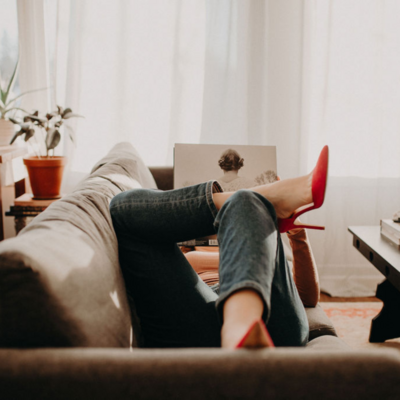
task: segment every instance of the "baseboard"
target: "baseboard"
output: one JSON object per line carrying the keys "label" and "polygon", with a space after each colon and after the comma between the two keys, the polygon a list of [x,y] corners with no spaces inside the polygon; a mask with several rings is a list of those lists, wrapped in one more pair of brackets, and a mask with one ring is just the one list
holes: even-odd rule
{"label": "baseboard", "polygon": [[375,295],[377,285],[386,278],[378,271],[362,265],[357,266],[329,265],[328,266],[320,267],[319,270],[321,291],[322,291],[334,297],[366,297]]}

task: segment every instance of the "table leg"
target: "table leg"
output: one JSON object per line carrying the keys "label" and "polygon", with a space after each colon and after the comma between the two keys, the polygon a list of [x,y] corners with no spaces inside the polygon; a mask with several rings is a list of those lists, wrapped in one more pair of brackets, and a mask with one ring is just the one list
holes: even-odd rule
{"label": "table leg", "polygon": [[30,221],[28,217],[22,216],[15,216],[15,221],[14,219],[16,234],[17,234],[24,228],[25,228]]}
{"label": "table leg", "polygon": [[[4,230],[3,213],[2,196],[1,180],[1,176],[0,178],[0,241],[4,240]],[[1,170],[0,172],[1,174]]]}
{"label": "table leg", "polygon": [[400,337],[400,292],[387,280],[377,285],[376,297],[384,302],[383,307],[379,314],[372,319],[369,341],[372,343],[384,342],[386,340]]}

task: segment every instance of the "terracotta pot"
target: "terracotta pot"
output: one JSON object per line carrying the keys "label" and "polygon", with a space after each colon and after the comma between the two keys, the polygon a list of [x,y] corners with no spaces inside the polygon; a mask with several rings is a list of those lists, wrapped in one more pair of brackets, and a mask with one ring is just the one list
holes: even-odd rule
{"label": "terracotta pot", "polygon": [[34,199],[56,199],[61,197],[60,191],[64,168],[67,160],[65,157],[57,156],[46,158],[45,157],[41,158],[35,157],[26,157],[23,161],[27,168]]}
{"label": "terracotta pot", "polygon": [[15,132],[15,127],[14,125],[11,121],[3,119],[0,119],[0,146],[8,146]]}

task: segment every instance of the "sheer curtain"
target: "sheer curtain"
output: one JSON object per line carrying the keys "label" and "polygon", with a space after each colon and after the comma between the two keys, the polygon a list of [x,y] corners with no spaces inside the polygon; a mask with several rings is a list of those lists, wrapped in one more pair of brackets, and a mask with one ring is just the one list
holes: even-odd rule
{"label": "sheer curtain", "polygon": [[36,91],[22,98],[21,107],[27,110],[42,110],[47,111],[49,106],[50,96],[49,65],[48,54],[46,50],[46,46],[44,0],[38,0],[34,2],[26,0],[17,0],[18,20],[18,29],[20,48],[20,61],[19,76],[21,92],[40,89],[46,90]]}
{"label": "sheer curtain", "polygon": [[181,141],[197,142],[200,136],[203,83],[205,9],[203,3],[195,0],[175,1],[130,1],[100,2],[93,0],[79,1],[71,0],[70,5],[67,77],[65,95],[68,103],[86,118],[80,122],[72,168],[87,171],[99,156],[106,153],[115,142],[131,141],[149,165],[172,165],[172,153],[173,143]]}
{"label": "sheer curtain", "polygon": [[[330,183],[326,205],[317,213],[322,223],[326,224],[327,229],[325,235],[311,234],[319,265],[323,286],[329,292],[341,295],[361,295],[374,293],[376,283],[384,279],[367,261],[352,248],[350,234],[346,232],[348,225],[379,225],[380,219],[389,218],[400,209],[400,120],[399,116],[400,104],[400,28],[397,17],[400,11],[400,3],[396,1],[305,1],[303,20],[303,61],[300,141],[302,162],[301,171],[309,170],[312,166],[310,154],[315,154],[324,143],[328,143],[331,149],[330,172]],[[315,220],[315,216],[309,215],[306,220]]]}
{"label": "sheer curtain", "polygon": [[172,165],[172,151],[174,142],[203,143],[268,144],[277,146],[279,175],[283,178],[299,175],[311,170],[323,145],[329,143],[331,150],[330,183],[325,207],[304,217],[305,221],[326,224],[327,231],[310,233],[321,276],[322,288],[335,295],[367,295],[373,293],[377,282],[383,279],[352,247],[348,225],[377,225],[380,219],[389,217],[400,208],[400,162],[397,154],[400,143],[398,110],[400,105],[400,58],[399,53],[400,29],[395,22],[400,7],[397,1],[363,0],[308,0],[301,2],[286,0],[257,0],[246,2],[238,0],[160,0],[144,1],[138,0],[106,2],[69,0],[58,2],[57,64],[56,81],[58,101],[87,117],[77,125],[77,146],[71,154],[71,170],[88,171],[95,161],[115,143],[124,140],[132,142],[149,165]]}

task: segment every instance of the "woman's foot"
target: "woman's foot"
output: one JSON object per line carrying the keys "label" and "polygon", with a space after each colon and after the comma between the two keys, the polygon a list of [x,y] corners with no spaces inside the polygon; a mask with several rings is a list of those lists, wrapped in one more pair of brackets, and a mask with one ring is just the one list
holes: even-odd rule
{"label": "woman's foot", "polygon": [[[308,175],[290,179],[282,180],[272,183],[254,187],[249,189],[260,194],[270,201],[274,207],[278,218],[287,218],[291,216],[295,210],[307,204],[312,203],[312,172]],[[218,210],[222,207],[225,202],[234,192],[213,193],[213,200]]]}
{"label": "woman's foot", "polygon": [[[249,289],[245,289],[234,293],[225,301],[223,309],[223,316],[224,322],[221,331],[221,347],[228,349],[235,349],[246,335],[254,324],[254,322],[260,320],[264,310],[264,304],[259,294],[253,290]],[[258,338],[252,338],[253,347],[260,347],[265,347],[260,341],[260,346],[258,346],[255,342]]]}
{"label": "woman's foot", "polygon": [[271,348],[275,347],[266,327],[262,319],[259,319],[254,322],[242,339],[236,347],[237,348],[258,349],[267,347]]}
{"label": "woman's foot", "polygon": [[291,216],[295,210],[313,202],[312,193],[312,173],[301,177],[283,180],[266,185],[258,186],[252,189],[254,191],[262,195],[269,200],[274,207],[278,218],[287,218]]}

